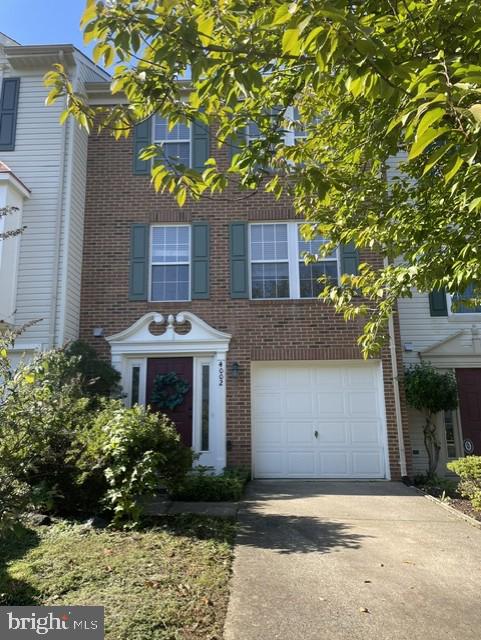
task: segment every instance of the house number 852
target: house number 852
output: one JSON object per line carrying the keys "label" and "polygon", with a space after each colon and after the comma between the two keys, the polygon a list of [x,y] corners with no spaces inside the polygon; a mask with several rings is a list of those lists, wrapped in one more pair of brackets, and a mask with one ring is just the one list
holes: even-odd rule
{"label": "house number 852", "polygon": [[223,386],[224,382],[224,366],[222,361],[218,361],[219,381],[219,385],[220,387]]}

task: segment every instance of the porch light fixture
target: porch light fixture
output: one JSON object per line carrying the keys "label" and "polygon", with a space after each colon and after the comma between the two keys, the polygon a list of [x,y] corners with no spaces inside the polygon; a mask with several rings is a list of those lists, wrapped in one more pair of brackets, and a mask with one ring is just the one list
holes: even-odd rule
{"label": "porch light fixture", "polygon": [[233,379],[237,379],[239,376],[240,370],[240,366],[238,362],[236,361],[234,361],[231,366],[231,375]]}
{"label": "porch light fixture", "polygon": [[103,327],[95,327],[93,330],[93,336],[96,337],[101,337],[104,335],[104,331]]}

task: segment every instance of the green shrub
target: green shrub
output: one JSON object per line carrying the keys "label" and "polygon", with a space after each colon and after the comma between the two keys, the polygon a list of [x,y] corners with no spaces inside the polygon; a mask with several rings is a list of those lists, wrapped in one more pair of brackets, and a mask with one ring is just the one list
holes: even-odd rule
{"label": "green shrub", "polygon": [[455,496],[457,489],[457,483],[454,481],[448,478],[441,477],[435,474],[431,476],[427,474],[419,474],[414,477],[414,485],[429,492],[435,492],[439,493],[443,492],[449,496]]}
{"label": "green shrub", "polygon": [[[58,510],[64,501],[75,502],[74,485],[75,467],[66,464],[66,457],[78,430],[86,427],[90,419],[89,400],[80,396],[76,377],[67,379],[64,374],[74,365],[61,349],[36,355],[31,362],[22,364],[14,371],[7,369],[6,355],[2,353],[0,393],[0,475],[8,485],[8,478],[15,480],[18,487],[29,486],[28,503],[43,509]],[[16,505],[18,509],[25,508],[26,492],[22,489],[22,501]],[[19,494],[15,490],[11,496]],[[4,512],[8,510],[5,503]]]}
{"label": "green shrub", "polygon": [[80,487],[96,486],[99,493],[104,495],[103,501],[107,509],[112,512],[115,524],[123,522],[136,523],[142,514],[142,507],[139,502],[140,497],[156,494],[160,485],[170,489],[181,483],[193,464],[193,451],[183,446],[172,422],[164,415],[153,413],[139,405],[127,410],[118,399],[105,402],[93,421],[93,426],[80,433],[72,457],[81,473],[77,481]]}
{"label": "green shrub", "polygon": [[465,497],[469,499],[472,505],[475,510],[481,511],[481,456],[468,456],[448,463],[447,467],[461,478],[458,488],[459,492]]}
{"label": "green shrub", "polygon": [[120,373],[107,361],[100,358],[93,347],[81,340],[77,340],[66,347],[65,353],[74,365],[71,372],[74,376],[78,378],[80,389],[80,394],[89,397],[119,397],[121,393],[120,380]]}
{"label": "green shrub", "polygon": [[175,487],[172,493],[172,497],[177,500],[186,501],[237,501],[241,499],[246,485],[250,478],[250,471],[245,469],[228,468],[224,470],[222,475],[212,475],[213,468],[199,466],[194,468],[184,481]]}

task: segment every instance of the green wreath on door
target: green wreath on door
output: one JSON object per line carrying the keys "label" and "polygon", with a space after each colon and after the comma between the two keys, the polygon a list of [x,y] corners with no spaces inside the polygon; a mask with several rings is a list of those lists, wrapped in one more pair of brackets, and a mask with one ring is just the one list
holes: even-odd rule
{"label": "green wreath on door", "polygon": [[151,398],[151,402],[156,405],[159,409],[172,411],[182,404],[191,387],[189,382],[174,372],[157,375],[154,380]]}

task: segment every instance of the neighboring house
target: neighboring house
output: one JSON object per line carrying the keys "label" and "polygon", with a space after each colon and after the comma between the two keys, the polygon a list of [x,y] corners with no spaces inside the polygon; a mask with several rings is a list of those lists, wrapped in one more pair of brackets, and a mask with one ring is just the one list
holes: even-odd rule
{"label": "neighboring house", "polygon": [[[429,362],[440,371],[452,371],[457,378],[459,405],[458,410],[441,413],[437,416],[437,435],[441,448],[437,474],[442,475],[449,474],[446,465],[448,461],[470,453],[481,455],[481,336],[481,308],[470,309],[462,305],[452,306],[451,298],[443,291],[434,292],[429,295],[413,291],[413,297],[399,300],[398,305],[402,347],[403,363],[407,366],[423,361]],[[423,437],[424,418],[420,412],[408,408],[412,460],[414,473],[425,473],[429,465]],[[391,160],[387,175],[390,181],[402,175],[398,163],[406,160],[406,153],[401,153]]]}
{"label": "neighboring house", "polygon": [[[403,441],[410,453],[406,414],[397,394],[396,367],[402,364],[394,339],[378,359],[363,361],[357,343],[360,323],[347,323],[328,305],[317,299],[316,276],[326,272],[334,279],[357,268],[358,256],[350,247],[343,247],[317,265],[304,266],[301,251],[317,247],[299,238],[299,222],[289,201],[278,202],[267,194],[227,194],[178,207],[170,194],[155,194],[150,182],[150,163],[139,160],[136,152],[152,140],[164,142],[166,152],[200,169],[211,152],[226,166],[227,150],[219,150],[206,128],[177,126],[169,132],[165,122],[159,119],[139,125],[133,140],[115,141],[107,132],[91,135],[89,141],[80,334],[119,368],[128,403],[155,404],[158,390],[179,405],[170,412],[184,441],[200,453],[200,463],[221,470],[226,464],[249,465],[257,478],[399,478],[407,473]],[[112,102],[106,82],[86,86],[92,105]],[[379,260],[368,253],[363,259]]]}
{"label": "neighboring house", "polygon": [[0,229],[4,230],[25,227],[24,234],[0,243],[0,326],[20,326],[37,321],[18,337],[14,350],[18,356],[62,344],[78,336],[79,322],[80,286],[86,170],[87,136],[72,120],[62,127],[58,120],[65,104],[61,99],[52,108],[44,105],[48,92],[43,82],[43,75],[58,61],[68,67],[76,89],[82,92],[85,81],[104,81],[109,77],[72,45],[21,46],[12,39],[0,33],[0,206],[17,206],[18,212],[0,221]]}
{"label": "neighboring house", "polygon": [[[441,445],[441,454],[437,472],[441,475],[447,474],[446,464],[449,460],[471,453],[481,456],[481,308],[469,309],[460,305],[455,311],[452,307],[450,296],[441,291],[426,295],[414,291],[412,299],[399,300],[399,307],[404,363],[410,365],[422,360],[429,362],[435,367],[443,371],[452,370],[456,376],[458,387],[459,407],[457,411],[448,411],[437,416],[438,438]],[[415,472],[422,473],[427,470],[427,456],[423,442],[423,419],[420,413],[413,410],[409,411],[413,466]]]}

